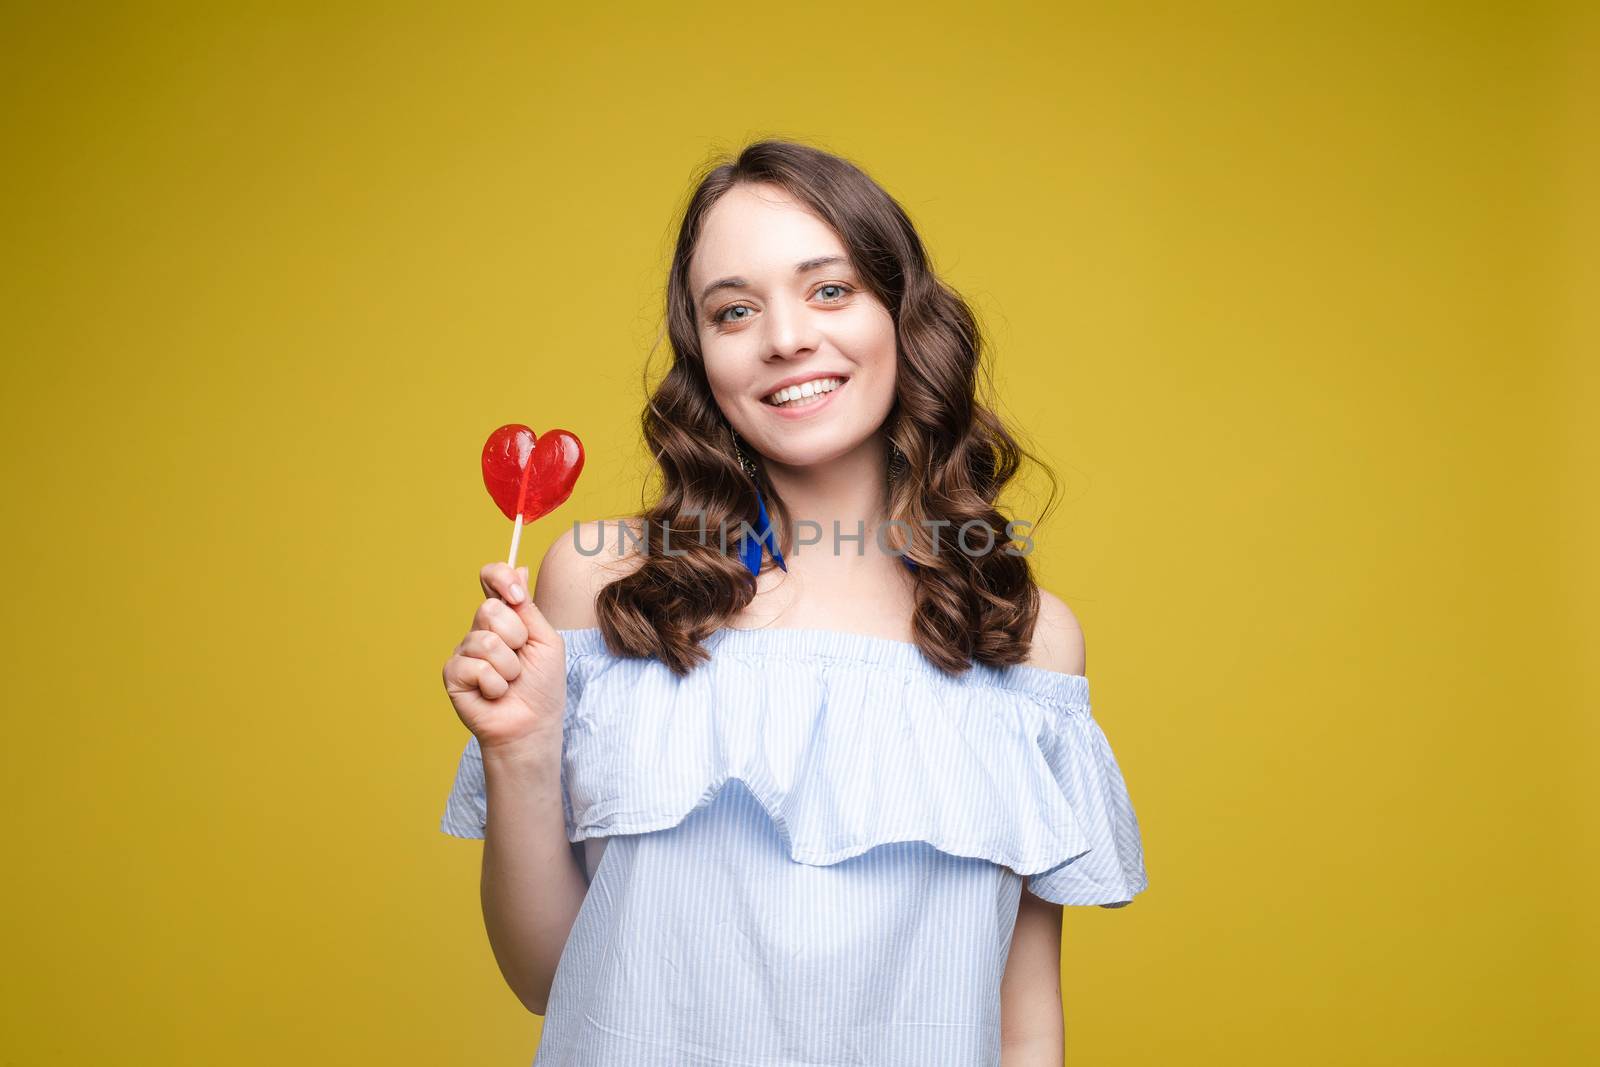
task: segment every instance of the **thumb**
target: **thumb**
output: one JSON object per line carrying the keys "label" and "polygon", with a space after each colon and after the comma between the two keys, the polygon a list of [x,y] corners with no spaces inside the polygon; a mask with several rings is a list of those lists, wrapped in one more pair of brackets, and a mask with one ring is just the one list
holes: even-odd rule
{"label": "thumb", "polygon": [[560,643],[559,635],[534,602],[528,566],[516,567],[516,573],[520,579],[523,587],[527,592],[527,599],[515,608],[531,635],[544,644]]}

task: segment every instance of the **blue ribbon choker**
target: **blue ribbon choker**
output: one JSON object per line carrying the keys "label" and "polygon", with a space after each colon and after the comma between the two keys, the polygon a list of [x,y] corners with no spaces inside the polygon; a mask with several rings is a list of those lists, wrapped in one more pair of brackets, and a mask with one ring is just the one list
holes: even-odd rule
{"label": "blue ribbon choker", "polygon": [[[777,566],[786,572],[786,563],[779,549],[777,539],[758,487],[755,492],[758,512],[755,538],[745,537],[741,547],[741,560],[753,576],[759,576],[763,555],[763,548],[770,552]],[[903,562],[911,570],[916,570],[916,563],[907,556],[900,556]]]}

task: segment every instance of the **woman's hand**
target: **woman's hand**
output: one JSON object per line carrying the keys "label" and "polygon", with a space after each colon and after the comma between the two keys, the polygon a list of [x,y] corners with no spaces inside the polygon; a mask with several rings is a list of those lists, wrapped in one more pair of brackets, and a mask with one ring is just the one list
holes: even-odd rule
{"label": "woman's hand", "polygon": [[475,613],[471,628],[443,667],[444,686],[461,720],[478,739],[480,750],[521,743],[541,733],[559,739],[566,698],[565,651],[561,637],[534,605],[528,589],[528,568],[513,569],[503,561],[483,566],[479,580],[486,598]]}

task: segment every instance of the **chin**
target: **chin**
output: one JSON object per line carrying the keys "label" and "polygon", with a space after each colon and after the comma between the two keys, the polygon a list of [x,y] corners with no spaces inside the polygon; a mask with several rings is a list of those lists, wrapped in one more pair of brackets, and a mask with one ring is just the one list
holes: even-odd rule
{"label": "chin", "polygon": [[801,448],[777,448],[762,453],[769,459],[785,467],[817,467],[847,456],[866,442],[867,437],[853,437],[842,442],[827,442],[809,443]]}

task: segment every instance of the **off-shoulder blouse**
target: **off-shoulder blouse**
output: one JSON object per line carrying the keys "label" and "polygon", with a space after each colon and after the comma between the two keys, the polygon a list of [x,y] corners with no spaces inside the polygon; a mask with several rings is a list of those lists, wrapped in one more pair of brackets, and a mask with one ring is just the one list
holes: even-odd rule
{"label": "off-shoulder blouse", "polygon": [[[995,1067],[1000,1061],[1000,986],[1022,891],[1059,904],[1120,907],[1148,886],[1139,826],[1119,765],[1090,708],[1088,678],[1023,665],[944,675],[914,644],[844,631],[724,628],[706,640],[711,659],[680,678],[657,660],[613,656],[597,629],[565,630],[568,696],[563,726],[562,789],[567,840],[593,848],[590,885],[558,964],[534,1067],[835,1066]],[[451,836],[482,838],[488,810],[477,740],[467,740],[440,825]]]}

